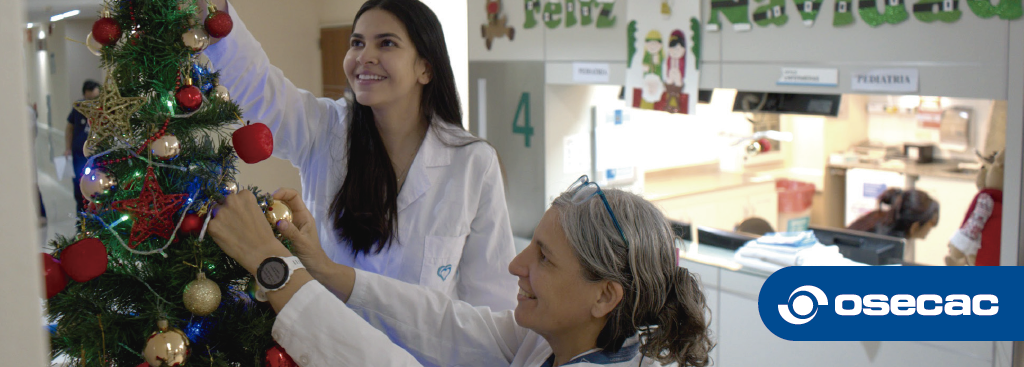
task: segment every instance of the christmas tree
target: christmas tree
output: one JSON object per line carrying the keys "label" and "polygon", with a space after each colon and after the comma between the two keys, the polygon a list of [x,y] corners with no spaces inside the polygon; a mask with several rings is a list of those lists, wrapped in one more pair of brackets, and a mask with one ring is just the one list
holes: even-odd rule
{"label": "christmas tree", "polygon": [[[213,37],[225,37],[232,28],[229,14],[212,9],[204,17],[195,0],[107,0],[106,9],[87,38],[87,45],[102,58],[101,64],[107,75],[100,98],[77,103],[75,108],[90,118],[91,133],[85,148],[89,159],[80,185],[88,206],[79,216],[76,236],[52,241],[53,255],[43,253],[50,322],[57,324],[51,336],[52,358],[64,357],[76,366],[171,366],[187,365],[204,366],[258,366],[282,353],[270,336],[275,314],[269,305],[253,300],[255,282],[245,269],[226,256],[205,232],[212,204],[239,188],[235,181],[237,153],[249,163],[267,158],[273,148],[269,130],[261,124],[249,125],[232,134],[230,127],[240,122],[240,109],[217,82],[217,74],[198,57]],[[257,194],[264,207],[271,198]]]}

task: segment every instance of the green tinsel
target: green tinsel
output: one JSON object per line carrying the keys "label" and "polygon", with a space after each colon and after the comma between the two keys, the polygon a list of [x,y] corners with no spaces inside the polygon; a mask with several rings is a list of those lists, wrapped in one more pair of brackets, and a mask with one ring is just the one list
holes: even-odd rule
{"label": "green tinsel", "polygon": [[[117,44],[102,48],[102,64],[125,97],[147,97],[147,104],[131,118],[129,130],[119,137],[136,151],[167,122],[166,132],[178,137],[181,148],[180,156],[167,162],[149,156],[148,149],[141,149],[140,158],[122,149],[98,158],[94,164],[126,158],[118,163],[104,165],[118,181],[118,188],[99,202],[98,220],[90,215],[80,216],[79,236],[90,235],[101,240],[107,247],[109,263],[107,273],[84,283],[71,281],[63,291],[47,301],[48,320],[58,323],[51,340],[53,357],[68,356],[74,366],[136,366],[145,361],[142,355],[146,341],[160,319],[167,319],[171,326],[189,332],[188,325],[204,325],[205,331],[192,341],[188,366],[259,366],[267,349],[274,345],[270,333],[275,314],[268,304],[254,302],[244,291],[251,278],[245,269],[224,254],[208,235],[202,243],[193,235],[176,234],[177,241],[164,250],[166,255],[136,255],[122,247],[116,236],[128,243],[133,221],[130,214],[111,209],[110,204],[116,201],[137,198],[150,161],[183,168],[179,169],[152,165],[164,194],[191,194],[193,210],[221,197],[220,185],[234,180],[237,170],[228,128],[242,113],[236,104],[209,97],[202,109],[187,117],[173,117],[173,95],[198,60],[193,52],[182,43],[182,36],[194,23],[201,27],[195,0],[107,0],[106,4],[124,34]],[[186,285],[195,279],[200,269],[222,290],[222,302],[215,312],[205,318],[193,315],[183,306],[182,297]],[[136,250],[147,251],[164,247],[166,239],[150,238],[137,246]],[[110,137],[96,143],[96,152],[103,152],[124,144]],[[76,238],[61,237],[51,243],[58,259],[61,250],[74,243]],[[171,218],[176,225],[184,214],[184,206]],[[113,225],[116,237],[104,223]]]}

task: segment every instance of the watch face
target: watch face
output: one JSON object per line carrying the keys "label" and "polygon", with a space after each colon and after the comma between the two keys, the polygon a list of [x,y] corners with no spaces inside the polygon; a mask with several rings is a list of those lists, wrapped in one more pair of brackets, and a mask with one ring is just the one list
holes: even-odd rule
{"label": "watch face", "polygon": [[279,258],[273,257],[265,260],[258,269],[257,274],[257,278],[260,284],[265,288],[269,290],[274,290],[283,286],[287,279],[288,273],[288,268],[284,260]]}

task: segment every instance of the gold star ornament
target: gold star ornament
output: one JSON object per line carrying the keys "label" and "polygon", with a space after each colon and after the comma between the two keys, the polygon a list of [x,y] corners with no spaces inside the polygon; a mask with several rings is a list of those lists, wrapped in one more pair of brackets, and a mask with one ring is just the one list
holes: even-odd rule
{"label": "gold star ornament", "polygon": [[76,102],[73,107],[90,120],[90,128],[99,136],[119,135],[127,133],[129,129],[129,118],[146,104],[146,99],[142,97],[121,97],[120,93],[112,78],[108,77],[98,98]]}

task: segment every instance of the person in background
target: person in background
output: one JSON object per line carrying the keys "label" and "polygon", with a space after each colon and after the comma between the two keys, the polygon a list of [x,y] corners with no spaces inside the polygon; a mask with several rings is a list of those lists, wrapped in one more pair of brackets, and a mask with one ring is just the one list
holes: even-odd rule
{"label": "person in background", "polygon": [[859,218],[848,226],[849,229],[908,239],[924,239],[939,220],[939,203],[924,192],[919,190],[904,190],[897,188],[889,188],[879,198],[879,209],[866,214]]}
{"label": "person in background", "polygon": [[[76,109],[72,108],[71,112],[67,118],[68,124],[65,131],[65,137],[66,147],[64,156],[72,156],[74,172],[73,185],[74,196],[76,201],[76,212],[83,212],[83,204],[84,197],[80,189],[79,184],[87,158],[84,154],[83,147],[89,136],[89,123],[87,118]],[[86,80],[83,84],[82,88],[83,100],[91,100],[99,97],[101,86],[98,82],[91,80]]]}
{"label": "person in background", "polygon": [[[286,202],[293,210],[293,222],[279,221],[277,227],[291,242],[305,270],[294,262],[277,272],[267,271],[263,264],[295,260],[270,229],[251,192],[243,191],[226,198],[209,224],[209,233],[221,248],[261,281],[274,278],[278,288],[265,294],[277,314],[272,333],[276,341],[302,366],[504,366],[527,367],[556,366],[708,366],[713,345],[709,329],[709,310],[699,280],[685,268],[678,266],[674,247],[675,237],[660,209],[637,195],[619,190],[603,191],[584,176],[552,203],[535,230],[532,242],[508,265],[508,271],[519,279],[518,304],[513,311],[496,312],[453,299],[445,294],[330,262],[319,245],[313,219],[294,190],[278,190],[273,197]],[[274,277],[287,272],[289,277]]]}
{"label": "person in background", "polygon": [[[431,9],[418,0],[373,0],[365,2],[354,17],[349,49],[342,63],[354,96],[353,100],[320,98],[295,86],[271,61],[230,4],[223,0],[210,1],[233,18],[233,31],[203,51],[220,73],[219,80],[244,112],[245,119],[266,124],[274,135],[274,156],[288,160],[300,170],[303,201],[312,211],[323,247],[331,261],[439,291],[470,304],[505,311],[515,306],[515,278],[502,271],[516,254],[499,161],[495,149],[463,128],[460,103],[442,26]],[[199,9],[208,8],[200,0]]]}

